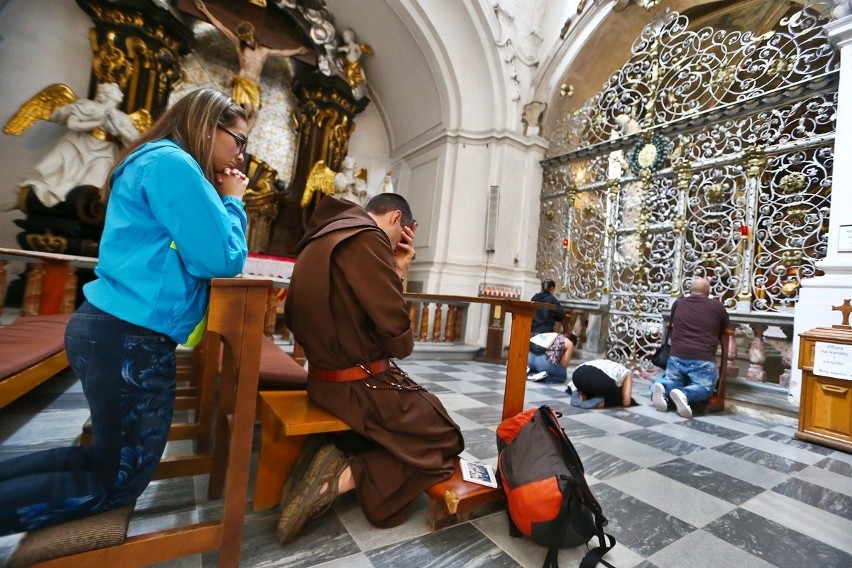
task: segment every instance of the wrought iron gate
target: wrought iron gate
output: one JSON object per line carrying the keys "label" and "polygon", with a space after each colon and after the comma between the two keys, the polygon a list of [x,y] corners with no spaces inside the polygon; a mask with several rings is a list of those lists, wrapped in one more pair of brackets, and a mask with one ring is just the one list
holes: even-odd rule
{"label": "wrought iron gate", "polygon": [[652,22],[635,41],[631,58],[585,106],[563,117],[556,130],[544,169],[537,265],[539,275],[556,277],[568,302],[600,306],[608,315],[604,329],[608,358],[643,362],[660,342],[661,314],[684,291],[694,274],[710,279],[712,292],[730,309],[742,312],[784,311],[795,305],[800,279],[818,274],[814,264],[826,254],[839,58],[822,29],[829,16],[805,9],[780,20],[774,30],[761,35],[708,28],[689,30],[687,17],[670,11]]}

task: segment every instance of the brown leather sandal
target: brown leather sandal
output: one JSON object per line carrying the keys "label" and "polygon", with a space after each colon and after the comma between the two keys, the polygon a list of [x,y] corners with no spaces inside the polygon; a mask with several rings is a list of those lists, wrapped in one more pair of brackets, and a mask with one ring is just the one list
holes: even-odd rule
{"label": "brown leather sandal", "polygon": [[304,478],[309,466],[319,449],[330,442],[328,436],[324,434],[309,435],[288,477],[282,492],[279,502],[282,508],[286,506],[298,494],[297,490],[300,483]]}
{"label": "brown leather sandal", "polygon": [[[293,541],[306,521],[323,513],[329,509],[338,493],[338,481],[341,474],[348,465],[348,461],[344,454],[332,444],[327,444],[319,449],[311,461],[304,476],[297,485],[289,502],[284,503],[277,529],[279,541],[283,544]],[[326,491],[319,493],[324,485],[328,485]]]}

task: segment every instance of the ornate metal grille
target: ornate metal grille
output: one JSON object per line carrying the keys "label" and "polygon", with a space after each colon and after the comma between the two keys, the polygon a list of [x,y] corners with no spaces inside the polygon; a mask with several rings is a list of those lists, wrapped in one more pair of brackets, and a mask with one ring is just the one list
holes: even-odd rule
{"label": "ornate metal grille", "polygon": [[583,304],[596,303],[607,313],[607,356],[619,360],[644,361],[660,341],[661,312],[684,291],[694,274],[709,278],[713,292],[730,310],[758,312],[790,310],[797,300],[800,279],[817,274],[814,263],[826,254],[839,57],[822,30],[829,16],[806,9],[780,20],[774,30],[761,35],[708,28],[689,30],[687,17],[670,11],[652,22],[635,41],[631,57],[598,94],[559,122],[544,169],[537,265],[540,276],[557,278],[567,299]]}

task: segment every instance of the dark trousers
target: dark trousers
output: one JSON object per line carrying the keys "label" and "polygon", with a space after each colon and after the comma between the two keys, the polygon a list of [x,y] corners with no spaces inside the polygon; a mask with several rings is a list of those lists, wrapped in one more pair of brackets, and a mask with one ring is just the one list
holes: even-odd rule
{"label": "dark trousers", "polygon": [[93,446],[60,448],[39,452],[0,463],[0,535],[34,530],[122,506],[135,500],[149,484],[164,450],[173,415],[175,399],[175,342],[162,334],[118,319],[85,302],[68,324],[65,337],[66,351],[72,368],[81,381],[91,411]]}

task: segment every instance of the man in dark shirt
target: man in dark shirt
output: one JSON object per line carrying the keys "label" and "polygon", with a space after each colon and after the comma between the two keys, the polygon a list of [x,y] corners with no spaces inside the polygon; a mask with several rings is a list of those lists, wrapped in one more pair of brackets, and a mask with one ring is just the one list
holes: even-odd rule
{"label": "man in dark shirt", "polygon": [[[679,415],[686,418],[692,418],[691,403],[706,401],[712,394],[718,378],[718,369],[716,365],[716,349],[729,323],[729,316],[720,301],[709,298],[710,284],[708,280],[696,276],[692,281],[688,296],[676,301],[672,307],[671,340],[671,350],[664,378],[652,385],[652,400],[656,409],[664,412],[668,410],[670,399],[674,404]],[[723,361],[727,345],[722,341]]]}

